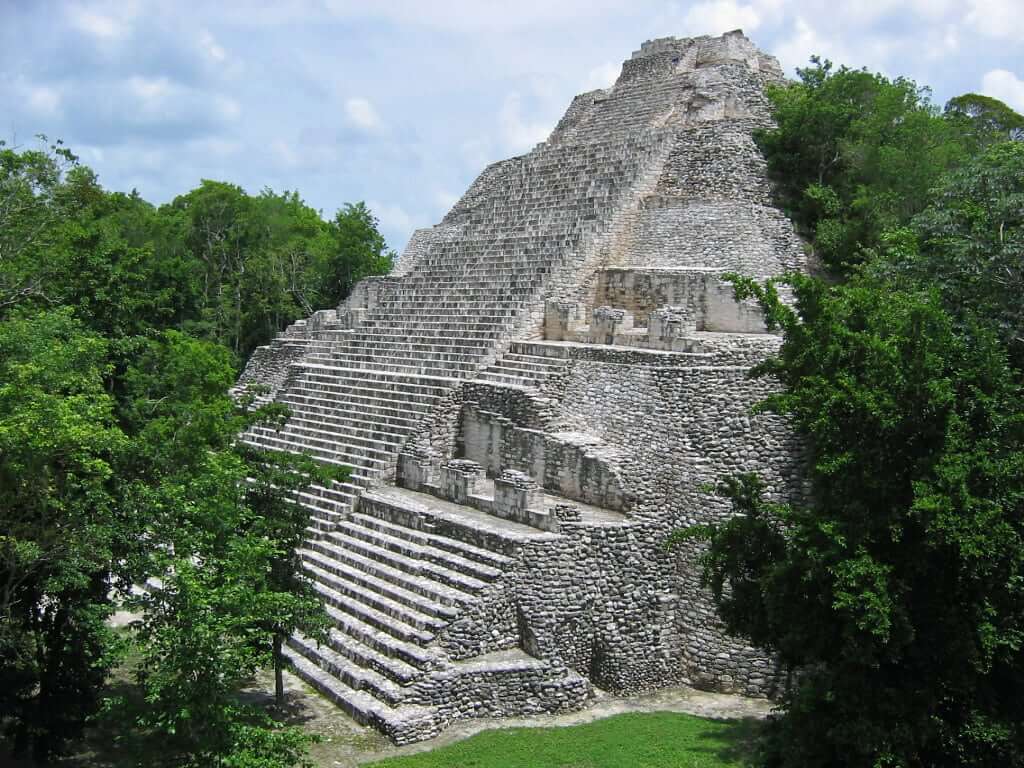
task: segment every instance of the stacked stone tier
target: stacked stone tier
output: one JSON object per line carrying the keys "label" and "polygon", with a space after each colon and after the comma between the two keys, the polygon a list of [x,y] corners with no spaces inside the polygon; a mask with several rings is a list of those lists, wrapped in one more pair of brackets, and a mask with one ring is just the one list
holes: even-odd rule
{"label": "stacked stone tier", "polygon": [[485,673],[506,689],[513,710],[544,689],[550,692],[543,706],[552,710],[580,704],[590,691],[584,680],[559,664],[536,659],[509,647],[499,664],[466,665],[454,662],[436,640],[466,610],[474,610],[486,597],[485,590],[516,564],[517,549],[526,542],[551,540],[554,535],[496,518],[482,524],[478,512],[435,503],[420,494],[393,488],[365,494],[360,511],[339,513],[331,529],[309,539],[299,553],[332,622],[325,642],[319,644],[300,634],[289,639],[286,655],[298,674],[345,709],[357,721],[375,726],[400,744],[437,734],[459,710],[472,706],[472,701],[453,699],[439,703],[438,686],[448,687],[461,676]]}
{"label": "stacked stone tier", "polygon": [[[344,305],[299,322],[254,355],[238,386],[263,385],[256,402],[278,401],[292,412],[284,426],[255,425],[239,438],[256,447],[309,454],[321,462],[351,468],[347,481],[309,487],[296,497],[311,516],[300,558],[332,621],[323,643],[296,634],[286,650],[297,673],[363,723],[371,724],[401,743],[428,738],[456,718],[558,711],[583,705],[591,690],[587,675],[621,689],[646,686],[673,673],[665,659],[682,644],[672,587],[656,567],[666,555],[658,542],[637,540],[632,511],[638,498],[652,531],[654,490],[626,481],[621,462],[639,451],[638,440],[620,440],[616,429],[643,417],[615,413],[590,426],[585,411],[638,382],[656,407],[671,389],[691,397],[703,387],[680,387],[677,380],[718,382],[723,365],[730,377],[774,347],[762,334],[715,334],[717,314],[690,335],[685,311],[663,321],[662,350],[642,348],[655,335],[619,328],[607,318],[609,344],[590,344],[569,322],[589,328],[589,315],[643,280],[610,280],[607,269],[647,263],[763,274],[796,264],[801,257],[787,220],[774,210],[751,131],[769,123],[762,86],[780,72],[740,34],[714,38],[654,41],[629,60],[614,88],[578,96],[549,139],[529,153],[487,167],[439,225],[416,232],[391,275],[360,282]],[[567,321],[559,342],[537,341],[552,304]],[[399,467],[413,478],[404,488],[389,487]],[[637,328],[655,308],[636,300]],[[649,277],[647,294],[655,298],[665,281]],[[584,394],[577,409],[564,396],[570,387]],[[679,453],[668,442],[659,466]]]}

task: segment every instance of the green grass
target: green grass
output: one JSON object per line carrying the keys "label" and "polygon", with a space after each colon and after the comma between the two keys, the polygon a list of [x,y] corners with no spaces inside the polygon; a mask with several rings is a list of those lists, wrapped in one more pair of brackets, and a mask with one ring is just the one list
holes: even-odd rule
{"label": "green grass", "polygon": [[750,765],[751,744],[758,724],[752,721],[715,721],[674,712],[624,714],[577,726],[553,728],[521,728],[486,731],[463,741],[428,752],[372,763],[373,768],[731,768]]}

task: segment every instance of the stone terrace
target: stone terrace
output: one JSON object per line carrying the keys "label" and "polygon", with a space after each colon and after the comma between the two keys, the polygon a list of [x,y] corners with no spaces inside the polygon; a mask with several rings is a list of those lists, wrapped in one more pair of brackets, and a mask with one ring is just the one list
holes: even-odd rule
{"label": "stone terrace", "polygon": [[259,447],[299,452],[352,469],[350,480],[299,494],[311,518],[301,557],[333,621],[328,642],[319,645],[300,635],[291,638],[287,654],[297,672],[359,721],[373,725],[400,743],[428,738],[457,718],[551,712],[584,707],[595,685],[628,692],[684,680],[760,695],[771,691],[772,662],[724,638],[694,576],[691,551],[674,560],[660,543],[679,524],[721,516],[723,510],[696,490],[698,483],[734,469],[763,470],[781,497],[793,491],[795,449],[781,423],[751,421],[746,411],[764,388],[745,381],[745,369],[777,347],[752,308],[736,305],[718,276],[729,268],[760,276],[802,267],[803,252],[786,218],[771,206],[770,189],[750,132],[768,122],[763,85],[782,77],[778,65],[736,31],[718,38],[666,39],[647,43],[626,62],[615,87],[578,96],[549,139],[527,154],[489,166],[438,226],[417,231],[390,275],[361,282],[344,305],[301,321],[254,355],[237,386],[261,385],[260,401],[277,400],[292,411],[283,428],[254,427],[240,438]]}

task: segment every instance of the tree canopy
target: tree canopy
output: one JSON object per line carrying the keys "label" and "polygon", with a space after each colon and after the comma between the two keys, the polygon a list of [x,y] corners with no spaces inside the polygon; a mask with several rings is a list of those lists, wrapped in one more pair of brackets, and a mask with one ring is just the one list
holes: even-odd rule
{"label": "tree canopy", "polygon": [[929,204],[932,189],[946,173],[957,168],[987,146],[1019,134],[1022,117],[996,99],[969,94],[951,100],[943,113],[930,102],[930,91],[903,77],[892,79],[862,69],[834,68],[831,62],[813,56],[811,66],[797,70],[799,80],[767,89],[777,128],[760,132],[758,137],[782,204],[809,241],[821,265],[835,273],[843,273],[868,258],[886,231],[905,224]]}
{"label": "tree canopy", "polygon": [[[0,732],[14,751],[42,763],[59,754],[103,708],[103,684],[127,647],[137,646],[146,710],[135,715],[157,741],[170,764],[288,766],[301,762],[307,737],[298,729],[282,728],[259,709],[239,703],[238,686],[259,667],[279,664],[282,639],[299,627],[315,637],[323,628],[323,610],[296,566],[294,551],[308,521],[291,496],[312,482],[328,483],[343,477],[302,456],[258,453],[237,442],[237,435],[255,420],[277,425],[287,414],[277,405],[246,412],[228,394],[247,355],[297,318],[342,301],[358,278],[388,270],[392,256],[364,204],[347,205],[326,221],[294,192],[250,195],[235,185],[210,180],[165,206],[154,207],[137,195],[103,190],[95,174],[58,142],[31,151],[0,146]],[[144,608],[143,621],[129,634],[114,632],[107,620],[122,605]],[[149,582],[142,598],[131,587]]]}
{"label": "tree canopy", "polygon": [[[770,766],[1024,766],[1024,483],[1024,364],[1021,292],[1024,144],[1014,140],[1018,116],[996,100],[969,95],[953,100],[942,116],[929,107],[914,84],[815,61],[796,85],[773,92],[779,126],[762,137],[772,166],[789,174],[779,190],[832,272],[829,280],[792,274],[763,284],[733,274],[737,298],[755,297],[784,338],[780,352],[750,373],[775,379],[780,388],[759,407],[786,415],[808,448],[808,498],[787,505],[766,498],[763,481],[752,475],[721,479],[716,492],[731,499],[736,516],[722,524],[688,528],[672,537],[704,540],[703,573],[728,630],[776,655],[795,674],[762,743],[762,764]],[[792,285],[795,304],[780,302],[777,281]]]}

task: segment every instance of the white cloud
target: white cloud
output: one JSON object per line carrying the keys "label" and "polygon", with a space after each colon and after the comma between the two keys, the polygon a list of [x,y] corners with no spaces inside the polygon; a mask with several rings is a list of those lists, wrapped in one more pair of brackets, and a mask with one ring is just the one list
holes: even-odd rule
{"label": "white cloud", "polygon": [[968,0],[969,10],[965,17],[965,21],[983,35],[999,39],[1009,39],[1024,43],[1024,30],[1020,23],[1020,5],[1019,0]]}
{"label": "white cloud", "polygon": [[377,133],[383,128],[383,124],[373,105],[367,99],[360,97],[354,97],[346,100],[344,104],[345,115],[349,123],[360,130],[370,133]]}
{"label": "white cloud", "polygon": [[28,105],[37,114],[48,116],[52,116],[60,113],[61,98],[60,94],[56,89],[45,86],[36,86],[28,89]]}
{"label": "white cloud", "polygon": [[283,166],[291,168],[299,165],[299,158],[297,154],[290,144],[282,139],[277,139],[271,142],[270,147],[271,151]]}
{"label": "white cloud", "polygon": [[709,34],[716,35],[735,29],[742,29],[748,34],[760,26],[761,18],[757,11],[750,5],[742,5],[733,0],[706,0],[690,7],[683,20],[684,30],[689,34]]}
{"label": "white cloud", "polygon": [[498,114],[498,122],[500,133],[505,145],[509,151],[518,153],[531,149],[534,145],[545,140],[552,130],[552,126],[548,123],[537,121],[527,121],[522,114],[522,100],[519,92],[512,92],[507,95]]}
{"label": "white cloud", "polygon": [[171,83],[166,77],[154,78],[149,78],[138,76],[134,76],[128,79],[128,86],[132,92],[148,105],[155,106],[166,98],[171,90]]}
{"label": "white cloud", "polygon": [[225,49],[219,45],[213,35],[207,29],[202,29],[199,38],[200,45],[210,58],[216,62],[223,62],[226,57]]}
{"label": "white cloud", "polygon": [[614,84],[620,73],[621,65],[613,62],[605,62],[589,71],[583,85],[584,92],[601,88],[602,89],[607,88]]}
{"label": "white cloud", "polygon": [[947,53],[951,53],[956,52],[959,48],[959,37],[957,27],[954,25],[948,25],[943,36],[943,45]]}
{"label": "white cloud", "polygon": [[783,37],[781,42],[769,47],[769,52],[778,58],[786,74],[792,76],[795,68],[809,66],[809,56],[819,55],[839,65],[858,67],[864,66],[873,71],[888,74],[893,56],[907,50],[906,41],[881,35],[861,36],[848,30],[844,33],[842,24],[825,27],[826,31],[814,26],[803,16],[797,16],[793,22],[790,34]]}
{"label": "white cloud", "polygon": [[215,99],[219,114],[224,119],[230,121],[236,120],[241,114],[241,107],[238,102],[228,97],[220,96]]}
{"label": "white cloud", "polygon": [[324,0],[324,6],[334,17],[345,20],[364,18],[379,18],[395,24],[421,26],[467,32],[486,30],[506,31],[514,28],[544,27],[578,23],[581,19],[631,7],[631,3],[621,0],[518,0],[513,9],[503,3],[483,2],[476,0],[454,0],[426,3],[421,0],[379,0],[369,3],[364,0]]}
{"label": "white cloud", "polygon": [[233,157],[243,150],[243,144],[237,140],[215,137],[190,140],[187,144],[187,150],[211,155],[218,158]]}
{"label": "white cloud", "polygon": [[459,148],[466,169],[474,174],[478,173],[489,163],[496,159],[495,149],[491,138],[487,136],[480,136],[465,140]]}
{"label": "white cloud", "polygon": [[834,56],[834,52],[825,47],[821,37],[813,27],[802,17],[797,17],[793,25],[793,31],[784,41],[773,48],[772,52],[779,60],[786,74],[792,74],[795,68],[807,66],[810,54],[822,54],[828,51],[827,55]]}
{"label": "white cloud", "polygon": [[[386,203],[376,200],[368,200],[367,205],[371,212],[379,221],[381,229],[393,232],[400,232],[410,235],[414,229],[425,227],[430,224],[426,216],[410,213],[398,203]],[[399,251],[404,247],[405,243],[401,243],[401,249],[396,242],[389,242],[389,246]]]}
{"label": "white cloud", "polygon": [[1024,112],[1024,81],[1008,70],[996,69],[986,73],[983,77],[981,89],[984,94],[1001,100],[1019,112]]}
{"label": "white cloud", "polygon": [[446,190],[435,190],[434,199],[438,207],[445,213],[453,207],[457,203],[460,198],[460,195],[452,193]]}
{"label": "white cloud", "polygon": [[109,13],[103,13],[93,8],[80,5],[69,7],[68,12],[68,17],[74,27],[99,40],[109,41],[125,37],[131,28],[125,16],[119,17]]}

